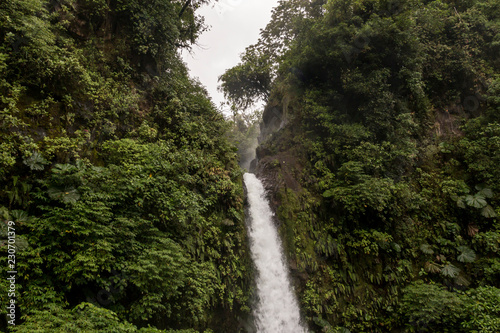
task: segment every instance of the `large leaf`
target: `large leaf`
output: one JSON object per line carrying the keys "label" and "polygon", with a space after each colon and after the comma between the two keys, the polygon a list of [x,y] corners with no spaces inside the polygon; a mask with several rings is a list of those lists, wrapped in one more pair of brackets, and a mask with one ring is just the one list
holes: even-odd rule
{"label": "large leaf", "polygon": [[466,208],[463,197],[458,197],[457,202],[457,206],[460,208],[464,208],[462,209]]}
{"label": "large leaf", "polygon": [[432,255],[435,252],[432,249],[431,245],[427,244],[422,244],[420,247],[420,249],[423,253]]}
{"label": "large leaf", "polygon": [[437,264],[433,262],[426,262],[424,266],[425,271],[427,272],[434,273],[438,273],[441,271],[441,267]]}
{"label": "large leaf", "polygon": [[486,205],[486,206],[482,208],[481,212],[482,216],[486,217],[487,218],[493,218],[497,216],[496,212],[495,211],[490,205]]}
{"label": "large leaf", "polygon": [[13,220],[16,222],[25,222],[29,220],[29,216],[28,213],[22,210],[13,210],[10,215],[11,215]]}
{"label": "large leaf", "polygon": [[330,189],[331,190],[327,190],[323,193],[323,197],[328,198],[332,197],[334,194],[334,190]]}
{"label": "large leaf", "polygon": [[49,196],[53,199],[60,200],[65,203],[75,203],[80,197],[80,195],[78,191],[73,187],[68,187],[61,189],[62,188],[51,187],[53,188],[49,188],[48,192]]}
{"label": "large leaf", "polygon": [[56,164],[52,169],[51,171],[56,174],[68,174],[77,171],[77,168],[74,166],[70,164]]}
{"label": "large leaf", "polygon": [[469,224],[467,228],[469,236],[473,236],[477,234],[479,232],[479,228],[475,225],[473,224]]}
{"label": "large leaf", "polygon": [[449,263],[442,268],[441,273],[443,276],[453,278],[459,277],[458,276],[460,272],[460,269],[453,265]]}
{"label": "large leaf", "polygon": [[469,195],[465,196],[465,200],[468,205],[477,208],[482,208],[486,206],[487,205],[486,198],[483,194],[479,193],[478,193],[474,195]]}
{"label": "large leaf", "polygon": [[34,170],[39,171],[44,169],[44,165],[49,163],[39,152],[35,151],[29,157],[24,159],[23,162],[26,165],[32,170]]}
{"label": "large leaf", "polygon": [[470,263],[476,260],[476,255],[474,251],[468,247],[466,246],[460,246],[456,248],[462,253],[457,257],[457,259],[458,261],[466,263]]}
{"label": "large leaf", "polygon": [[484,187],[484,185],[480,185],[476,186],[476,188],[479,192],[487,198],[491,198],[493,197],[493,193],[491,189],[489,188]]}

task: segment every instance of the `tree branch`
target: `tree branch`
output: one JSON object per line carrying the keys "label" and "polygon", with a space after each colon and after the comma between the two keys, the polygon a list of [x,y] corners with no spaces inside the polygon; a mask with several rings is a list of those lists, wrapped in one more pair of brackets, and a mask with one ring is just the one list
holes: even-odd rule
{"label": "tree branch", "polygon": [[179,14],[179,18],[182,17],[183,14],[187,8],[191,3],[191,0],[187,0],[184,5]]}

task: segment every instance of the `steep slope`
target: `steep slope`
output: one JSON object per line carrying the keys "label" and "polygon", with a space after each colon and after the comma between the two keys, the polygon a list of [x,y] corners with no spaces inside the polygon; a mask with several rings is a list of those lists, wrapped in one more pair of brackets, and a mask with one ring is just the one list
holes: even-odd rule
{"label": "steep slope", "polygon": [[[270,95],[261,126],[261,144],[257,151],[257,174],[265,179],[276,210],[298,285],[303,309],[313,329],[318,332],[439,332],[499,331],[500,231],[499,216],[500,190],[499,144],[500,140],[500,6],[497,1],[405,1],[359,0],[304,1],[294,0],[295,8],[287,7],[288,0],[282,2],[258,44],[247,49],[254,57],[242,57],[242,64],[224,73],[222,88],[236,103],[264,95]],[[243,77],[242,86],[264,87],[262,77],[273,78],[266,93],[246,95],[235,88]],[[276,31],[289,31],[283,40]]]}
{"label": "steep slope", "polygon": [[[7,267],[7,221],[15,221],[16,243],[16,332],[135,332],[139,327],[154,326],[140,332],[186,328],[205,329],[216,328],[218,332],[236,332],[248,310],[249,260],[245,243],[241,173],[234,148],[225,140],[227,126],[200,84],[190,79],[178,53],[179,48],[189,47],[204,28],[202,19],[193,12],[202,2],[181,1],[89,0],[21,0],[0,2],[0,167],[1,265]],[[8,280],[0,281],[0,299],[2,305],[10,301]],[[0,329],[6,329],[6,307],[2,306]]]}

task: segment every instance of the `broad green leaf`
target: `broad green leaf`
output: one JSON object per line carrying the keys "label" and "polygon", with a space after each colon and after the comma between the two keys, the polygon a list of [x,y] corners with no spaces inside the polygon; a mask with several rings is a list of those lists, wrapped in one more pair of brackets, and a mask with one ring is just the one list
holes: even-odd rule
{"label": "broad green leaf", "polygon": [[487,218],[493,218],[497,216],[497,215],[494,209],[489,205],[488,205],[484,207],[481,212],[482,216],[486,217]]}
{"label": "broad green leaf", "polygon": [[437,264],[433,262],[426,262],[424,266],[425,271],[432,273],[439,273],[441,271],[441,267]]}
{"label": "broad green leaf", "polygon": [[398,244],[394,242],[392,242],[391,245],[393,249],[394,250],[399,253],[400,251],[401,253],[401,246]]}
{"label": "broad green leaf", "polygon": [[27,158],[23,160],[23,163],[28,166],[32,170],[39,171],[44,169],[44,165],[49,163],[48,162],[40,153],[35,151]]}
{"label": "broad green leaf", "polygon": [[493,193],[491,189],[487,188],[485,188],[483,189],[479,192],[487,198],[491,198],[493,197]]}
{"label": "broad green leaf", "polygon": [[12,210],[11,213],[12,219],[16,222],[26,222],[29,218],[29,216],[27,212],[20,210]]}
{"label": "broad green leaf", "polygon": [[457,257],[457,259],[458,261],[466,263],[470,263],[475,261],[476,257],[476,255],[474,251],[468,247],[466,246],[460,246],[456,248],[462,253]]}
{"label": "broad green leaf", "polygon": [[461,208],[465,209],[466,207],[465,203],[464,202],[463,197],[459,197],[457,200],[457,205],[460,209]]}
{"label": "broad green leaf", "polygon": [[441,274],[446,277],[455,278],[459,275],[460,271],[461,270],[452,264],[446,264],[441,270]]}
{"label": "broad green leaf", "polygon": [[422,244],[420,247],[420,249],[423,253],[432,255],[435,252],[431,249],[433,248],[428,244]]}
{"label": "broad green leaf", "polygon": [[491,189],[486,187],[484,184],[482,184],[475,186],[475,187],[478,192],[482,194],[487,198],[491,198],[493,197],[493,193]]}
{"label": "broad green leaf", "polygon": [[330,190],[332,189],[328,190],[323,193],[323,197],[328,198],[332,197],[334,194],[334,190]]}
{"label": "broad green leaf", "polygon": [[474,195],[469,195],[465,196],[465,200],[468,205],[477,208],[482,208],[486,206],[487,204],[486,199],[484,195],[480,193],[478,193]]}
{"label": "broad green leaf", "polygon": [[65,203],[75,203],[80,197],[80,195],[78,191],[73,187],[67,187],[63,189],[52,187],[54,188],[49,188],[48,192],[49,196],[53,199],[60,200]]}

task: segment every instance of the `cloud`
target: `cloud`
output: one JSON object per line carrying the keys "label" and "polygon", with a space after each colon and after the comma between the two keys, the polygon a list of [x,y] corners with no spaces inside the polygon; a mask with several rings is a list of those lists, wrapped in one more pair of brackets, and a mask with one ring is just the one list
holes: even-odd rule
{"label": "cloud", "polygon": [[214,4],[198,9],[198,14],[205,17],[205,23],[211,27],[209,31],[202,34],[198,41],[198,46],[194,46],[192,54],[184,51],[183,58],[188,65],[192,77],[198,77],[201,82],[207,89],[215,104],[219,106],[224,100],[223,94],[217,92],[218,78],[226,70],[238,64],[240,59],[240,54],[244,52],[246,47],[258,41],[260,30],[266,26],[270,19],[272,10],[277,4],[279,0],[221,0]]}

